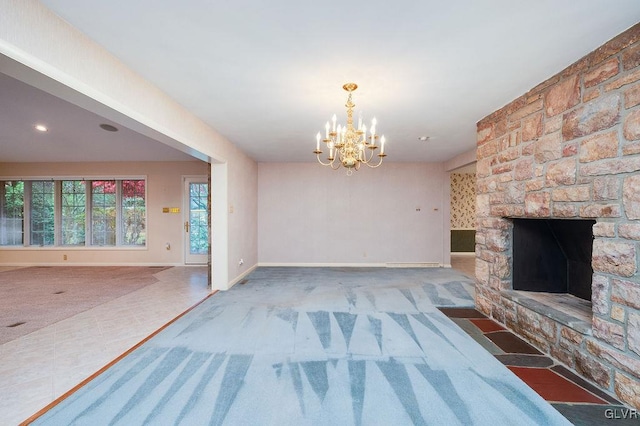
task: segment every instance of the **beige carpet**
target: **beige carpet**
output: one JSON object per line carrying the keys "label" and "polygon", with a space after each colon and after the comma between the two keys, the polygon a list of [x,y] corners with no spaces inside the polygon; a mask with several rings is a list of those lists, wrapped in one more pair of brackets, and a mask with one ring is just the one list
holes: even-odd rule
{"label": "beige carpet", "polygon": [[115,267],[32,267],[0,271],[0,344],[2,344],[129,293],[158,281],[153,275],[168,267]]}

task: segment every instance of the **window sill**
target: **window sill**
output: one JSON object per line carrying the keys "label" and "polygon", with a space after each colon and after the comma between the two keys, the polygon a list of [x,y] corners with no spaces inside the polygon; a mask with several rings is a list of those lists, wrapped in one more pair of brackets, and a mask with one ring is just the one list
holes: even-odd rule
{"label": "window sill", "polygon": [[0,251],[147,251],[149,247],[145,246],[0,246]]}

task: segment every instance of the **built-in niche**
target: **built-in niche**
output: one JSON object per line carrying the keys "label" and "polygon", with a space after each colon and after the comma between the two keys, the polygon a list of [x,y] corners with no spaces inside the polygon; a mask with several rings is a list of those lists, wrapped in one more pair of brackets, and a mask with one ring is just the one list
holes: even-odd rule
{"label": "built-in niche", "polygon": [[518,290],[553,293],[567,293],[590,302],[592,290],[592,278],[593,272],[591,263],[593,240],[593,227],[595,220],[528,219],[527,219],[513,219],[513,289]]}

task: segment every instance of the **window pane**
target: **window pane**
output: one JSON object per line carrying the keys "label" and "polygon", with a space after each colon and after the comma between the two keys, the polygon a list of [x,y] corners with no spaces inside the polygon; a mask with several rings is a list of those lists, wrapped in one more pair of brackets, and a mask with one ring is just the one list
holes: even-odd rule
{"label": "window pane", "polygon": [[53,181],[31,181],[31,198],[30,203],[31,211],[30,230],[31,244],[34,245],[46,246],[54,244],[54,190],[55,186]]}
{"label": "window pane", "polygon": [[62,227],[62,245],[85,245],[85,216],[86,202],[85,181],[62,181],[62,201],[61,205]]}
{"label": "window pane", "polygon": [[125,245],[144,245],[146,240],[145,213],[146,213],[145,200],[145,180],[123,180],[122,183],[122,244]]}
{"label": "window pane", "polygon": [[116,244],[116,180],[109,181],[92,181],[92,200],[91,204],[92,212],[91,217],[92,239],[92,245],[112,246]]}
{"label": "window pane", "polygon": [[24,182],[20,181],[5,181],[0,183],[0,193],[3,199],[0,202],[1,209],[0,212],[0,245],[23,245],[23,228],[24,206]]}
{"label": "window pane", "polygon": [[190,254],[207,254],[209,250],[208,219],[207,203],[208,193],[208,184],[196,183],[190,183],[190,209],[189,213],[190,225]]}

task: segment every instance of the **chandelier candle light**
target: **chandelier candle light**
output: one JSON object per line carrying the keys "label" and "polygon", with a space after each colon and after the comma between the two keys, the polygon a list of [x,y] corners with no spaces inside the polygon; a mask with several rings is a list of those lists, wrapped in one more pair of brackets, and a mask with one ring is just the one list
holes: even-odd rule
{"label": "chandelier candle light", "polygon": [[[345,106],[347,110],[347,122],[345,126],[340,125],[336,126],[337,116],[333,115],[331,125],[328,121],[325,126],[325,137],[319,132],[316,136],[316,148],[315,153],[320,164],[330,167],[335,170],[342,166],[346,168],[349,176],[363,164],[371,168],[379,167],[386,156],[384,152],[385,146],[385,137],[376,134],[376,118],[372,119],[368,135],[366,126],[362,122],[362,118],[358,118],[358,126],[356,130],[353,125],[353,109],[355,105],[352,100],[352,92],[356,90],[358,86],[354,83],[347,83],[343,87],[349,94]],[[320,157],[323,152],[320,148],[320,141],[325,143],[328,150],[327,162],[323,162]],[[371,163],[374,157],[378,138],[380,142],[379,161],[375,164]]]}

